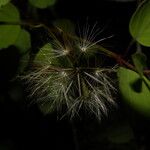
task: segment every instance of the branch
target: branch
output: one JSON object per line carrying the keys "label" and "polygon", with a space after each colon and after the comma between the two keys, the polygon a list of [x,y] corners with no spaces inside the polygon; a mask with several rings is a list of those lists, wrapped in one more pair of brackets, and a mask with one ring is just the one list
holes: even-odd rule
{"label": "branch", "polygon": [[[116,60],[117,63],[121,66],[125,66],[130,69],[136,71],[136,69],[133,65],[129,63],[125,60],[124,60],[122,56],[105,48],[99,45],[97,45],[98,50],[99,50],[105,54],[107,56],[112,58]],[[46,25],[42,23],[38,23],[38,22],[36,23],[28,22],[22,21],[24,22],[7,22],[7,24],[15,25],[19,25],[26,26],[32,28],[39,28],[43,27],[46,30],[53,36],[56,36],[51,32],[64,32],[61,29],[53,26],[51,26],[51,28]],[[73,36],[67,33],[68,37],[75,39],[77,39],[78,41],[79,38],[75,36]],[[144,70],[144,74],[146,75],[150,75],[150,70]],[[59,68],[54,68],[51,70],[57,70]],[[133,40],[131,44],[133,44],[134,41]],[[127,54],[128,50],[128,48],[126,52]]]}

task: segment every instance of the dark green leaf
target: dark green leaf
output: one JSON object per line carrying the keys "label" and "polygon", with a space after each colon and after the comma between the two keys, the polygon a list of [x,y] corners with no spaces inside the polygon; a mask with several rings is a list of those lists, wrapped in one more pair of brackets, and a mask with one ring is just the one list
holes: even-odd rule
{"label": "dark green leaf", "polygon": [[133,15],[130,21],[129,28],[130,32],[134,39],[140,43],[141,44],[145,46],[150,46],[150,1],[148,0],[147,0],[143,2],[137,9]]}
{"label": "dark green leaf", "polygon": [[14,44],[16,42],[16,38],[17,39],[20,32],[20,28],[21,30],[20,26],[16,25],[0,25],[0,48],[5,48],[9,47],[9,46]]}
{"label": "dark green leaf", "polygon": [[43,102],[40,103],[39,101],[38,106],[42,113],[46,115],[46,114],[50,114],[54,112],[55,111],[55,107],[53,107],[53,100],[49,101],[46,101],[42,103]]}
{"label": "dark green leaf", "polygon": [[[149,91],[150,81],[145,77],[143,77],[143,79],[141,83],[139,84],[137,84],[137,80],[138,82],[140,78],[140,75],[133,71],[125,68],[120,67],[118,71],[119,85],[120,91],[124,100],[132,107],[137,111],[145,115],[150,116],[150,89]],[[138,86],[142,86],[136,88],[135,85]],[[137,89],[140,89],[138,92]]]}
{"label": "dark green leaf", "polygon": [[15,6],[12,4],[10,3],[0,8],[0,22],[11,22],[15,23],[16,22],[20,22],[20,17],[19,12]]}
{"label": "dark green leaf", "polygon": [[35,58],[34,62],[44,65],[45,64],[46,66],[46,64],[50,65],[52,63],[56,63],[54,62],[53,62],[54,54],[52,52],[52,47],[50,43],[46,44],[40,49],[40,50],[37,54]]}
{"label": "dark green leaf", "polygon": [[0,0],[0,7],[5,5],[11,1],[12,0]]}
{"label": "dark green leaf", "polygon": [[62,54],[61,50],[53,49],[51,44],[49,43],[45,45],[44,45],[37,54],[34,61],[36,63],[38,63],[42,65],[51,65],[59,67],[70,67],[71,65],[71,64],[67,56],[63,55]]}
{"label": "dark green leaf", "polygon": [[136,52],[136,53],[132,55],[132,59],[136,68],[138,72],[142,77],[143,74],[143,70],[145,66],[146,68],[146,56],[141,52]]}
{"label": "dark green leaf", "polygon": [[66,19],[59,19],[57,20],[53,23],[54,25],[55,26],[64,32],[67,33],[74,35],[75,33],[75,26],[74,25],[70,20]]}
{"label": "dark green leaf", "polygon": [[[21,29],[19,25],[0,25],[0,48],[5,48],[9,47],[9,46],[14,44],[19,34],[20,30]],[[13,5],[9,3],[9,4],[6,5],[0,8],[0,22],[10,23],[11,22],[19,22],[20,20],[19,12],[18,12],[17,8]]]}
{"label": "dark green leaf", "polygon": [[127,143],[134,139],[134,137],[132,129],[129,125],[130,124],[125,123],[121,123],[123,124],[120,124],[116,126],[111,127],[108,133],[107,137],[110,142],[117,144],[122,144]]}
{"label": "dark green leaf", "polygon": [[20,48],[20,53],[24,53],[31,48],[31,40],[30,33],[23,29],[22,29],[19,34],[18,38],[17,38],[15,43],[14,44],[19,50]]}
{"label": "dark green leaf", "polygon": [[35,7],[43,9],[48,7],[49,6],[53,6],[56,2],[56,0],[29,0],[30,3]]}
{"label": "dark green leaf", "polygon": [[24,71],[26,68],[28,66],[30,57],[29,53],[28,53],[24,55],[20,58],[20,61],[17,73],[19,74],[23,72],[24,72]]}

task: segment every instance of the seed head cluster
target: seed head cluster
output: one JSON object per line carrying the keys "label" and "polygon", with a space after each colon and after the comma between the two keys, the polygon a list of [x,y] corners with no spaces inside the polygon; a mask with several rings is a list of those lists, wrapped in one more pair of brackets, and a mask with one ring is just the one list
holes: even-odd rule
{"label": "seed head cluster", "polygon": [[84,28],[82,33],[80,28],[79,31],[79,36],[66,33],[62,30],[60,34],[51,33],[52,40],[42,48],[40,50],[37,54],[30,70],[25,73],[20,77],[27,83],[27,88],[30,92],[30,97],[34,97],[35,101],[39,106],[44,113],[49,113],[53,111],[57,111],[63,117],[69,115],[71,119],[75,116],[80,116],[81,113],[86,112],[88,116],[90,114],[94,114],[99,120],[103,114],[107,115],[109,106],[115,105],[114,96],[116,92],[115,83],[112,77],[115,73],[115,69],[111,67],[102,67],[101,63],[102,55],[98,49],[97,44],[110,37],[105,38],[95,41],[97,35],[103,31],[97,29],[95,24],[92,28],[87,24]]}

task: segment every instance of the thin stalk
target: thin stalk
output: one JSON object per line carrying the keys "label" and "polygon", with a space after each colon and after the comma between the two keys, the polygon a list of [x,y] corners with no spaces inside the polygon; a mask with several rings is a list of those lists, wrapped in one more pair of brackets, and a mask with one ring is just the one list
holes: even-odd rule
{"label": "thin stalk", "polygon": [[73,138],[74,146],[75,146],[74,150],[80,150],[79,141],[78,140],[77,129],[73,121],[71,120],[70,122],[72,130]]}
{"label": "thin stalk", "polygon": [[[54,33],[58,32],[63,33],[62,29],[52,26],[51,27],[51,28],[46,25],[42,23],[38,23],[28,22],[22,21],[24,22],[8,22],[3,24],[16,25],[18,25],[27,26],[31,28],[40,28],[42,27],[48,31],[51,35],[55,37]],[[105,55],[114,59],[115,59],[118,64],[122,66],[125,66],[132,70],[136,71],[135,67],[131,64],[129,63],[125,60],[118,54],[111,51],[103,47],[104,46],[97,45],[97,49],[104,53]],[[67,33],[67,36],[76,40],[79,40],[79,38],[75,36],[71,35]],[[150,70],[144,70],[144,74],[146,75],[150,75]],[[133,44],[132,42],[131,44]]]}

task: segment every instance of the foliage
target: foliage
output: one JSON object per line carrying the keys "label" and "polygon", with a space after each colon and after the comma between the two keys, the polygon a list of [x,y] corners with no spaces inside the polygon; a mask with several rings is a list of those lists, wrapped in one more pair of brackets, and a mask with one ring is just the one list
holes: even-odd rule
{"label": "foliage", "polygon": [[53,6],[55,4],[56,0],[29,0],[30,3],[34,6],[38,8],[39,8],[43,9],[49,6]]}
{"label": "foliage", "polygon": [[11,1],[12,0],[1,0],[0,3],[0,7],[4,5],[5,5]]}
{"label": "foliage", "polygon": [[126,102],[130,105],[136,110],[140,112],[145,115],[150,115],[150,98],[149,100],[150,94],[150,81],[144,77],[141,79],[140,75],[137,73],[128,69],[122,68],[122,67],[118,69],[119,84],[120,90],[122,95]]}
{"label": "foliage", "polygon": [[146,66],[146,59],[147,59],[145,54],[141,52],[136,52],[136,53],[132,55],[132,59],[134,64],[136,68],[138,73],[139,73],[141,77],[141,79],[143,75],[143,71]]}
{"label": "foliage", "polygon": [[20,53],[24,53],[31,48],[31,40],[30,33],[24,29],[22,29],[19,34],[17,38],[15,43],[14,44],[19,50],[20,48]]}
{"label": "foliage", "polygon": [[20,22],[20,16],[19,12],[15,6],[11,4],[8,4],[0,8],[0,21],[4,23],[9,23],[6,25],[2,24],[1,26],[0,24],[0,48],[7,48],[9,46],[14,44],[18,36],[21,29],[19,25],[13,25],[10,23]]}
{"label": "foliage", "polygon": [[150,46],[150,37],[149,39],[150,31],[150,27],[149,29],[150,23],[150,1],[148,0],[144,0],[139,6],[133,15],[130,22],[129,26],[130,32],[134,39],[140,43],[142,45],[146,46]]}
{"label": "foliage", "polygon": [[143,52],[142,54],[142,50],[141,45],[139,48],[139,44],[143,45],[144,46],[150,46],[149,44],[150,40],[149,34],[150,28],[149,23],[150,19],[149,14],[150,2],[149,0],[145,0],[140,4],[135,12],[131,18],[129,25],[129,30],[134,39],[137,43],[137,51],[136,53],[132,55],[132,59],[135,66],[134,70],[138,71],[137,72],[136,74],[135,72],[124,68],[120,68],[118,72],[119,82],[119,87],[124,98],[126,102],[127,102],[135,109],[145,115],[149,116],[150,108],[149,109],[150,104],[149,97],[150,97],[149,78],[145,77],[144,70],[147,66],[146,61],[146,56]]}

